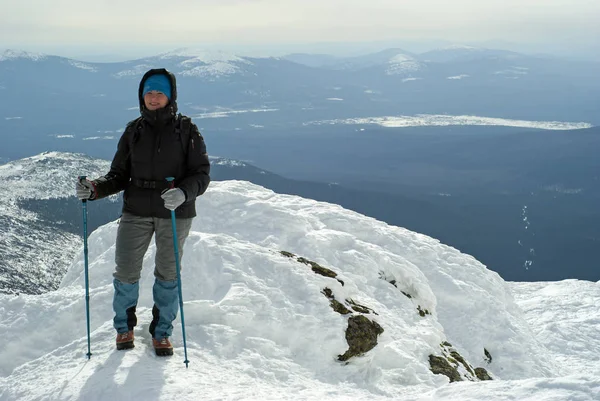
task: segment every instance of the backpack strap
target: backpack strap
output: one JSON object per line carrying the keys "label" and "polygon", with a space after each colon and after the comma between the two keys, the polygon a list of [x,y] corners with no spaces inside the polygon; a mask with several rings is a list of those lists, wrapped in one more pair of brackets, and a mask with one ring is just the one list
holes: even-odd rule
{"label": "backpack strap", "polygon": [[141,131],[143,118],[141,116],[129,122],[126,127],[124,133],[133,130],[133,132],[130,137],[129,143],[129,147],[128,158],[130,157],[133,151],[133,147],[139,138]]}
{"label": "backpack strap", "polygon": [[192,121],[190,117],[182,115],[180,112],[177,117],[177,122],[175,126],[175,132],[179,137],[183,152],[186,157],[187,157],[190,139],[191,139],[191,129]]}
{"label": "backpack strap", "polygon": [[135,144],[139,138],[140,133],[142,126],[142,117],[139,117],[129,122],[126,127],[125,132],[133,130],[133,134],[131,135],[130,142],[130,151],[132,148],[134,143]]}

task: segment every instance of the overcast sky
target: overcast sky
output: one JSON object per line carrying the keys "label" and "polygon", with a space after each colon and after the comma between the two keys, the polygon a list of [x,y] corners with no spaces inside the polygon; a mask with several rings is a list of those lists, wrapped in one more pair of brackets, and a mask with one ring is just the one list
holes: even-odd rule
{"label": "overcast sky", "polygon": [[236,46],[278,45],[300,43],[443,39],[455,42],[498,40],[525,43],[559,43],[580,45],[597,43],[600,36],[600,0],[298,0],[0,0],[2,4],[0,16],[0,48],[21,48],[27,50],[62,47],[107,49],[112,48],[170,48],[193,45]]}

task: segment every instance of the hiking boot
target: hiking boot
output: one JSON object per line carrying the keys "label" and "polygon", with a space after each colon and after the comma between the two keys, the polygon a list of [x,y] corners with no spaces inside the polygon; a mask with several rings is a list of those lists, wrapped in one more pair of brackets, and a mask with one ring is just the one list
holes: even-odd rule
{"label": "hiking boot", "polygon": [[130,349],[134,348],[134,334],[133,329],[129,331],[124,333],[118,333],[117,335],[116,342],[116,346],[117,350],[123,350]]}
{"label": "hiking boot", "polygon": [[173,348],[168,338],[163,338],[160,340],[153,338],[152,340],[154,349],[157,356],[169,356],[173,355]]}

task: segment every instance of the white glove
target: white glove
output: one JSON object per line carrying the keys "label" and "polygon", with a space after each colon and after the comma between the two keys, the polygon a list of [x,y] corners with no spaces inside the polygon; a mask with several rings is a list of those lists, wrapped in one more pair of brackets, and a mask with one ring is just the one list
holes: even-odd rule
{"label": "white glove", "polygon": [[76,183],[76,196],[81,200],[89,200],[94,199],[96,194],[94,184],[90,181],[86,179],[78,179]]}
{"label": "white glove", "polygon": [[178,188],[174,188],[166,191],[162,193],[161,197],[164,201],[165,208],[170,210],[174,210],[178,207],[185,202],[186,198],[184,191]]}

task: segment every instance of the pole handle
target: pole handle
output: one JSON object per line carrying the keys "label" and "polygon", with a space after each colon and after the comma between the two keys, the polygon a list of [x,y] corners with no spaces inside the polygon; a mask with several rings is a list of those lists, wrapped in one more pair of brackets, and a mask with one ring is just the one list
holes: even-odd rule
{"label": "pole handle", "polygon": [[[86,179],[87,177],[86,175],[82,175],[78,177],[78,179],[81,183],[81,181]],[[86,199],[82,199],[82,203],[87,203],[87,200]]]}
{"label": "pole handle", "polygon": [[174,183],[175,178],[173,177],[167,177],[166,180],[168,183],[170,189],[173,189],[175,186],[175,181]]}

